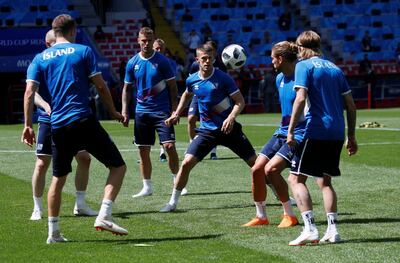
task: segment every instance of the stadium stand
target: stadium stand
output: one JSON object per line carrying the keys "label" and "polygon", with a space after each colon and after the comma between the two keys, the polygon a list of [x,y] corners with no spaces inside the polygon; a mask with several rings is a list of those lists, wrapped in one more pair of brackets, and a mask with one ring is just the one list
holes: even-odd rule
{"label": "stadium stand", "polygon": [[110,61],[113,72],[119,73],[119,66],[122,61],[127,61],[135,54],[140,50],[137,40],[138,31],[141,24],[141,21],[137,19],[112,19],[111,31],[105,33],[106,38],[97,40],[98,45],[101,51],[106,57]]}
{"label": "stadium stand", "polygon": [[12,1],[0,0],[0,19],[4,21],[9,21],[5,25],[10,27],[17,26],[43,26],[47,25],[51,22],[54,17],[61,13],[67,13],[76,18],[78,23],[82,22],[79,12],[75,9],[74,5],[68,3],[68,1],[57,0],[35,1],[26,1],[16,0]]}
{"label": "stadium stand", "polygon": [[[365,30],[370,32],[372,47],[368,54],[373,66],[377,86],[382,87],[388,78],[393,78],[400,73],[400,68],[397,63],[395,50],[400,40],[400,2],[393,0],[362,0],[358,1],[342,0],[327,0],[255,1],[250,0],[226,1],[204,0],[158,0],[159,5],[165,10],[165,14],[175,29],[180,35],[183,43],[191,29],[200,29],[204,23],[208,22],[214,34],[213,40],[217,41],[221,49],[228,44],[237,43],[245,47],[248,52],[247,68],[255,78],[265,73],[263,66],[271,64],[270,51],[272,44],[282,40],[294,40],[299,33],[306,29],[311,29],[320,33],[324,41],[324,54],[341,68],[348,77],[355,78],[353,88],[358,88],[363,77],[358,70],[360,60],[365,56],[361,44]],[[287,31],[280,30],[277,23],[279,16],[286,11],[290,11],[292,17],[291,28]],[[383,100],[387,94],[390,98],[398,97],[397,91],[390,95],[385,93],[388,89],[380,93],[375,89],[375,95]],[[181,18],[185,11],[193,15],[193,20],[183,21]],[[262,42],[262,36],[267,31],[270,35],[270,43]],[[254,99],[247,99],[252,103],[257,103],[257,98],[255,94]],[[232,33],[233,37],[229,39],[227,31]],[[399,88],[398,82],[395,89]]]}

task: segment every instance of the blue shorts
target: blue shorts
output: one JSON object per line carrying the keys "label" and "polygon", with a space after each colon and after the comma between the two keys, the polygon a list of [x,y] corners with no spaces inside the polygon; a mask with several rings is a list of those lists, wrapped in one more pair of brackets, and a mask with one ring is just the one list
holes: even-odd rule
{"label": "blue shorts", "polygon": [[107,167],[119,167],[125,164],[119,151],[113,141],[94,116],[90,116],[76,121],[66,126],[52,130],[53,145],[53,176],[60,177],[66,175],[72,171],[71,166],[72,159],[80,150],[84,149],[94,156],[99,161]]}
{"label": "blue shorts", "polygon": [[[51,124],[46,122],[39,122],[38,125],[38,131],[36,147],[36,155],[39,156],[52,156],[52,139],[51,128]],[[80,149],[78,152],[84,151],[84,149]]]}
{"label": "blue shorts", "polygon": [[193,140],[190,144],[186,152],[188,154],[195,156],[198,161],[201,161],[212,149],[218,145],[222,145],[227,147],[230,149],[241,158],[246,161],[250,159],[254,154],[255,156],[255,151],[252,145],[243,132],[241,124],[235,123],[231,133],[227,134],[222,133],[220,130],[216,130],[196,129],[196,135]]}
{"label": "blue shorts", "polygon": [[52,145],[51,128],[51,124],[49,123],[43,122],[39,122],[38,125],[38,130],[36,148],[36,155],[49,156],[53,155],[52,154]]}
{"label": "blue shorts", "polygon": [[194,95],[188,109],[188,115],[197,115],[195,116],[199,117],[198,102],[198,99],[196,95]]}
{"label": "blue shorts", "polygon": [[138,146],[150,146],[154,145],[156,137],[155,136],[155,132],[157,132],[159,139],[161,144],[168,142],[175,142],[175,137],[174,126],[172,125],[169,127],[166,126],[164,121],[171,115],[165,112],[151,113],[144,113],[140,112],[135,114],[134,133],[134,143]]}
{"label": "blue shorts", "polygon": [[289,147],[289,146],[286,142],[286,137],[274,135],[269,141],[267,144],[265,144],[260,153],[262,155],[268,158],[268,159],[272,159],[275,155],[278,155],[285,159],[287,163],[287,165],[289,168],[294,154],[296,151],[297,146],[293,148]]}
{"label": "blue shorts", "polygon": [[299,145],[292,160],[291,172],[294,174],[301,175],[317,177],[330,176],[339,176],[341,175],[339,167],[340,156],[343,146],[344,141],[340,140],[324,140],[306,139]]}

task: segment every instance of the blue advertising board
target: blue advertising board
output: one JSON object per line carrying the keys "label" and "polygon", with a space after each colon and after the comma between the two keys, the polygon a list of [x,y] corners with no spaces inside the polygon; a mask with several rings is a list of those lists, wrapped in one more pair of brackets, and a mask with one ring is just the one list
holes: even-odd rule
{"label": "blue advertising board", "polygon": [[[36,54],[42,52],[45,48],[45,35],[50,28],[13,28],[11,29],[0,29],[0,72],[26,72],[29,65]],[[78,28],[77,33],[76,42],[82,44],[92,47],[96,55],[99,68],[102,72],[106,80],[111,77],[109,72],[110,66],[109,60],[100,55],[91,43],[90,38],[84,31]]]}

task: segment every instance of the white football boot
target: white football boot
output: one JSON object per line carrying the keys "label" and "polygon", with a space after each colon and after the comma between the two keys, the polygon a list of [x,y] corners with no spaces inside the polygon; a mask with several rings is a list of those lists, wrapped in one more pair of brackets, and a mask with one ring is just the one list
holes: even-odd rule
{"label": "white football boot", "polygon": [[31,218],[30,216],[30,220],[34,221],[41,220],[42,218],[42,211],[38,210],[34,210],[32,213]]}
{"label": "white football boot", "polygon": [[52,235],[48,236],[46,243],[49,244],[65,242],[69,242],[68,241],[60,232],[61,231],[54,231]]}
{"label": "white football boot", "polygon": [[127,233],[129,232],[125,229],[119,226],[114,222],[112,218],[96,218],[94,225],[97,231],[108,231],[115,235],[119,235],[121,236],[129,234]]}
{"label": "white football boot", "polygon": [[73,209],[73,214],[76,216],[96,216],[98,215],[98,211],[96,211],[90,208],[89,206],[85,204],[84,206],[78,208],[77,204],[75,202],[74,211]]}
{"label": "white football boot", "polygon": [[181,196],[187,195],[188,193],[188,191],[186,187],[184,188],[183,188],[181,192]]}
{"label": "white football boot", "polygon": [[313,230],[312,231],[303,229],[303,230],[298,238],[289,242],[289,246],[300,246],[304,245],[308,243],[315,244],[317,244],[319,240],[318,239],[318,231],[316,228]]}
{"label": "white football boot", "polygon": [[322,243],[337,243],[341,241],[341,239],[339,234],[336,229],[335,231],[327,231],[324,235],[320,240],[319,242]]}
{"label": "white football boot", "polygon": [[143,197],[150,196],[154,193],[153,192],[152,188],[142,188],[142,190],[138,193],[134,195],[131,196],[134,198]]}
{"label": "white football boot", "polygon": [[172,205],[168,203],[163,207],[161,208],[159,212],[163,213],[167,213],[172,212],[176,210],[176,205]]}

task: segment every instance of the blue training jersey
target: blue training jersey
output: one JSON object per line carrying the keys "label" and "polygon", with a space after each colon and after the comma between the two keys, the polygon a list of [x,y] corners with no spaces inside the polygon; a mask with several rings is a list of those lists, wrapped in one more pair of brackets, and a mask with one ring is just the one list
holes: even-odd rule
{"label": "blue training jersey", "polygon": [[307,122],[305,138],[324,140],[344,140],[345,136],[345,126],[343,112],[343,95],[351,92],[345,77],[343,73],[336,65],[329,61],[318,57],[311,58],[298,62],[295,69],[295,88],[303,88],[307,89],[308,97],[308,104],[309,110],[306,116]]}
{"label": "blue training jersey", "polygon": [[233,104],[230,96],[240,91],[231,77],[227,74],[218,69],[214,68],[213,72],[208,78],[202,78],[198,72],[189,76],[186,81],[186,88],[188,92],[193,93],[197,96],[200,118],[200,129],[216,130],[221,129],[223,122],[231,112],[233,107]]}
{"label": "blue training jersey", "polygon": [[27,81],[33,81],[39,84],[39,94],[43,95],[43,89],[47,88],[50,98],[50,104],[52,111],[50,118],[52,128],[55,129],[63,127],[75,121],[85,117],[91,114],[91,110],[89,107],[89,79],[93,76],[101,73],[97,68],[95,57],[90,47],[73,43],[56,43],[55,45],[36,55],[27,72]]}
{"label": "blue training jersey", "polygon": [[[287,137],[288,129],[292,115],[293,103],[296,97],[296,91],[293,89],[294,85],[294,75],[287,77],[282,73],[279,73],[276,78],[276,86],[278,90],[282,116],[280,127],[275,131],[274,135],[278,135],[282,136]],[[304,133],[305,131],[306,123],[305,119],[303,115],[295,128],[294,133],[295,139],[300,143],[303,139]]]}
{"label": "blue training jersey", "polygon": [[126,68],[125,83],[135,85],[137,90],[137,99],[136,112],[141,112],[152,113],[163,112],[170,113],[171,109],[170,104],[170,98],[168,88],[165,81],[175,78],[175,73],[172,69],[169,61],[166,57],[159,53],[154,51],[153,55],[149,58],[143,58],[140,53],[137,54],[128,61]]}

